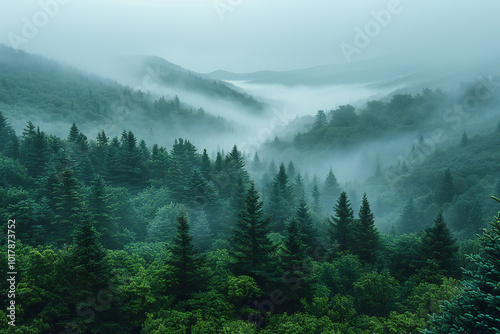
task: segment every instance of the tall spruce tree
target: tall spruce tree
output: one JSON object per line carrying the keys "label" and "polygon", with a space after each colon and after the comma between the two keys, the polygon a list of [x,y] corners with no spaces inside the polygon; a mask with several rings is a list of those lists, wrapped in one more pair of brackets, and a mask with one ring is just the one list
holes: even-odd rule
{"label": "tall spruce tree", "polygon": [[353,245],[352,246],[354,231],[354,218],[353,211],[351,207],[350,202],[347,196],[346,192],[342,191],[338,199],[337,203],[334,208],[335,216],[332,216],[329,220],[329,230],[332,241],[337,241],[340,251],[346,251],[351,249]]}
{"label": "tall spruce tree", "polygon": [[62,244],[66,243],[69,244],[76,225],[80,224],[83,211],[83,206],[78,182],[70,168],[67,168],[61,172],[59,182],[54,186],[56,195],[55,197],[56,219],[53,223],[54,239],[57,243]]}
{"label": "tall spruce tree", "polygon": [[89,199],[89,209],[93,216],[94,226],[100,235],[100,242],[105,248],[115,249],[119,248],[119,241],[117,237],[119,230],[118,225],[113,215],[114,210],[111,206],[109,196],[106,189],[105,183],[99,175],[96,175],[91,184],[91,191]]}
{"label": "tall spruce tree", "polygon": [[110,277],[109,273],[109,269],[105,259],[107,253],[99,241],[98,233],[94,227],[91,216],[84,207],[77,222],[76,229],[75,227],[73,246],[71,250],[71,263],[75,275],[72,284],[79,290],[78,292],[82,297],[93,296],[100,290],[108,286]]}
{"label": "tall spruce tree", "polygon": [[452,174],[449,168],[444,173],[441,181],[438,185],[436,191],[436,202],[441,205],[447,203],[451,202],[456,192]]}
{"label": "tall spruce tree", "polygon": [[175,282],[171,292],[176,294],[177,298],[184,299],[188,297],[195,292],[203,289],[203,283],[206,278],[204,274],[203,267],[205,262],[204,257],[200,255],[194,246],[190,232],[190,228],[187,214],[184,212],[177,217],[177,231],[168,249],[168,255],[167,264],[171,266],[173,271],[172,276]]}
{"label": "tall spruce tree", "polygon": [[484,231],[481,240],[481,246],[480,254],[473,255],[469,258],[476,264],[476,269],[465,272],[467,279],[463,285],[457,298],[450,302],[445,302],[443,306],[443,310],[442,314],[434,316],[430,323],[430,329],[424,332],[430,334],[467,333],[499,333],[500,325],[500,218],[498,215],[490,224],[492,228],[488,231]]}
{"label": "tall spruce tree", "polygon": [[376,254],[379,238],[379,234],[375,226],[374,217],[369,204],[366,193],[362,197],[362,203],[359,212],[359,220],[357,220],[357,225],[355,230],[356,234],[356,239],[355,246],[353,249],[355,253],[359,256],[361,260],[369,264],[373,264],[376,259]]}
{"label": "tall spruce tree", "polygon": [[292,188],[293,192],[293,196],[296,201],[296,203],[300,203],[301,200],[305,200],[306,199],[305,194],[305,190],[304,181],[302,176],[300,172],[297,172],[294,181]]}
{"label": "tall spruce tree", "polygon": [[407,202],[402,211],[397,228],[399,233],[412,233],[417,231],[423,228],[419,216],[416,211],[414,203],[413,197],[410,197]]}
{"label": "tall spruce tree", "polygon": [[311,194],[312,198],[312,211],[318,215],[322,214],[323,209],[321,203],[321,195],[316,177],[314,177],[313,181],[313,185]]}
{"label": "tall spruce tree", "polygon": [[275,177],[272,185],[268,203],[268,208],[267,213],[271,216],[277,232],[283,233],[285,229],[285,220],[291,215],[291,211],[293,207],[292,192],[292,188],[287,175],[284,164],[281,162],[278,174]]}
{"label": "tall spruce tree", "polygon": [[274,246],[269,237],[271,230],[270,220],[264,217],[262,201],[260,201],[258,192],[255,188],[255,184],[251,182],[245,199],[245,203],[244,207],[235,223],[232,238],[232,249],[231,254],[235,261],[232,266],[232,270],[235,275],[247,275],[255,278],[258,283],[262,284],[266,283],[274,271],[272,254],[274,251]]}
{"label": "tall spruce tree", "polygon": [[318,232],[316,228],[314,227],[312,218],[309,212],[309,209],[304,199],[299,202],[299,205],[295,213],[296,220],[298,221],[301,230],[302,236],[302,241],[305,246],[305,250],[309,256],[314,257],[314,250],[317,243]]}
{"label": "tall spruce tree", "polygon": [[338,197],[341,191],[340,186],[331,168],[328,173],[323,186],[322,195],[323,206],[326,207],[331,207],[335,202],[335,201]]}
{"label": "tall spruce tree", "polygon": [[446,276],[452,276],[456,277],[459,273],[459,268],[457,258],[458,247],[456,244],[456,239],[454,239],[451,232],[448,228],[443,216],[442,210],[440,211],[434,221],[434,225],[425,229],[424,234],[422,237],[421,253],[423,261],[430,260],[434,260],[437,264],[442,274]]}
{"label": "tall spruce tree", "polygon": [[38,126],[35,131],[33,123],[29,122],[23,133],[23,141],[20,150],[21,160],[26,167],[30,175],[34,177],[39,177],[44,171],[45,165],[48,161],[48,144],[47,137],[43,131],[42,132]]}

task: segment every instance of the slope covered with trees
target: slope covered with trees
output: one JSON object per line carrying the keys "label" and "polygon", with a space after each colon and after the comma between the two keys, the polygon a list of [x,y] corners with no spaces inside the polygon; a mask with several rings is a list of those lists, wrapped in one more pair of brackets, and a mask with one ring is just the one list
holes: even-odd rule
{"label": "slope covered with trees", "polygon": [[[131,131],[125,131],[118,137],[109,138],[103,130],[90,140],[75,124],[68,128],[66,139],[50,135],[30,121],[20,136],[11,129],[7,118],[0,114],[0,135],[7,139],[0,148],[0,208],[2,217],[16,220],[16,252],[18,267],[17,325],[13,333],[57,333],[67,331],[86,333],[120,332],[125,333],[326,333],[409,333],[427,329],[435,331],[452,326],[458,301],[478,314],[496,315],[489,306],[482,309],[469,289],[476,289],[481,274],[498,283],[489,271],[498,234],[496,225],[478,241],[472,233],[461,234],[462,241],[457,241],[455,230],[438,209],[430,219],[422,218],[422,227],[410,233],[379,233],[370,193],[355,202],[331,172],[317,180],[306,179],[292,163],[271,164],[256,157],[248,162],[235,145],[227,154],[220,150],[213,158],[184,138],[177,138],[170,149],[158,145],[148,146]],[[465,268],[472,279],[461,288],[462,275],[459,267]],[[464,254],[477,253],[481,243],[483,258],[470,261]],[[488,299],[494,303],[494,291],[480,285]],[[474,323],[467,316],[459,321],[478,327],[492,325]],[[2,247],[1,262],[7,267],[7,247]],[[408,212],[420,212],[420,199],[416,196],[415,205]],[[471,140],[469,147],[474,147],[474,140],[494,140],[486,136]],[[440,301],[449,301],[443,312],[439,307]],[[443,174],[443,185],[448,185],[450,176]],[[9,288],[5,280],[0,286],[3,292]]]}

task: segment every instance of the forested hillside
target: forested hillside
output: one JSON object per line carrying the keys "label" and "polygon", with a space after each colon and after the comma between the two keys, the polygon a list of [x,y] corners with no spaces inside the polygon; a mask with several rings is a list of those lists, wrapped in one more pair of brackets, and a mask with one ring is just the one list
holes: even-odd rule
{"label": "forested hillside", "polygon": [[[465,137],[448,151],[431,153],[417,169],[382,170],[367,183],[366,195],[357,194],[337,181],[334,171],[315,177],[306,176],[294,163],[245,158],[235,145],[228,153],[220,150],[212,157],[201,147],[196,147],[186,138],[177,138],[170,147],[148,145],[129,130],[111,138],[102,129],[91,139],[74,122],[63,139],[53,135],[29,121],[20,135],[9,126],[9,119],[0,114],[0,208],[2,217],[15,220],[17,274],[17,326],[8,330],[14,333],[105,333],[414,333],[428,328],[432,333],[444,333],[458,316],[464,329],[495,328],[498,315],[481,322],[479,314],[496,314],[498,290],[483,282],[498,282],[499,265],[495,254],[500,239],[497,220],[492,217],[498,205],[488,197],[498,191],[498,132],[472,138]],[[373,206],[384,206],[401,220],[387,233],[380,233]],[[493,219],[492,229],[480,240],[475,235]],[[409,198],[403,211],[393,199],[403,194]],[[1,261],[6,269],[8,257],[4,246]],[[443,314],[438,304],[450,301]],[[9,290],[8,282],[2,282],[2,290]],[[489,304],[478,302],[488,297]]]}
{"label": "forested hillside", "polygon": [[119,131],[127,125],[149,137],[148,139],[159,138],[173,138],[183,133],[196,133],[202,131],[210,134],[231,131],[231,125],[220,117],[208,114],[199,106],[195,107],[186,104],[176,96],[168,97],[154,97],[142,90],[135,90],[119,84],[53,61],[0,45],[0,111],[11,118],[11,123],[18,125],[29,120],[34,120],[52,127],[55,123],[67,127],[74,121],[89,130],[104,124],[115,131]]}

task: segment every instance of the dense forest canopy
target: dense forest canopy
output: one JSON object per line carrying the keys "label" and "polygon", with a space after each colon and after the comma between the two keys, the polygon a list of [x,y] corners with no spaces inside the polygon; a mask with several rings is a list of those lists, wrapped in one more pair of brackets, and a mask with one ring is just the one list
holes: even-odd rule
{"label": "dense forest canopy", "polygon": [[[410,333],[495,332],[500,322],[498,297],[500,225],[497,214],[500,204],[488,198],[500,194],[500,123],[496,111],[498,92],[484,99],[468,114],[450,112],[445,107],[477,95],[477,87],[466,84],[457,93],[427,88],[418,93],[398,93],[360,105],[341,105],[328,112],[319,110],[305,129],[288,125],[293,137],[272,139],[255,152],[244,152],[236,145],[211,150],[178,133],[197,133],[208,138],[214,132],[230,131],[234,124],[180,101],[132,89],[48,60],[0,46],[0,212],[4,232],[15,224],[15,248],[4,233],[0,261],[5,269],[12,261],[8,249],[16,248],[16,327],[2,321],[0,328],[7,333]],[[404,155],[380,155],[374,160],[358,162],[360,167],[350,166],[352,178],[345,178],[337,161],[350,152],[360,152],[365,143],[385,142],[412,135],[411,145],[401,144]],[[261,112],[264,105],[250,96],[181,71],[190,78],[186,85],[211,90]],[[0,285],[3,303],[8,306],[12,284],[6,279]],[[153,129],[167,133],[158,143],[142,137]],[[470,122],[456,127],[459,115]],[[3,308],[0,316],[6,320],[10,310]],[[326,165],[316,167],[314,159],[322,159]],[[371,156],[377,156],[377,145],[371,146]],[[124,123],[131,127],[116,131]],[[21,131],[14,128],[23,121]]]}

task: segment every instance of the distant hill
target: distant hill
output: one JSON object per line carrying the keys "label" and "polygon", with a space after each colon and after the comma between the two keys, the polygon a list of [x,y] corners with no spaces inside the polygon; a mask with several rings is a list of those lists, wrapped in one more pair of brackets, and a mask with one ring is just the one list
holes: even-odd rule
{"label": "distant hill", "polygon": [[75,122],[92,133],[100,128],[113,129],[119,132],[125,128],[138,131],[141,136],[156,140],[157,135],[165,136],[169,139],[191,132],[198,133],[202,130],[208,133],[218,133],[230,130],[229,124],[220,117],[212,116],[199,107],[190,106],[175,96],[170,98],[156,97],[120,84],[116,82],[96,76],[42,57],[19,51],[0,45],[0,109],[17,131],[30,119],[37,123],[51,123],[51,127],[58,124],[55,134],[62,135],[60,127],[67,131],[66,125]]}
{"label": "distant hill", "polygon": [[181,96],[183,93],[203,96],[212,99],[216,99],[235,104],[236,106],[245,107],[247,112],[256,113],[262,112],[265,108],[265,104],[257,100],[237,87],[229,83],[216,79],[208,78],[198,73],[187,70],[182,67],[169,62],[162,58],[154,56],[144,56],[140,57],[134,57],[122,58],[113,65],[118,77],[124,81],[133,85],[138,89],[154,93],[166,88],[172,91],[178,91]]}

